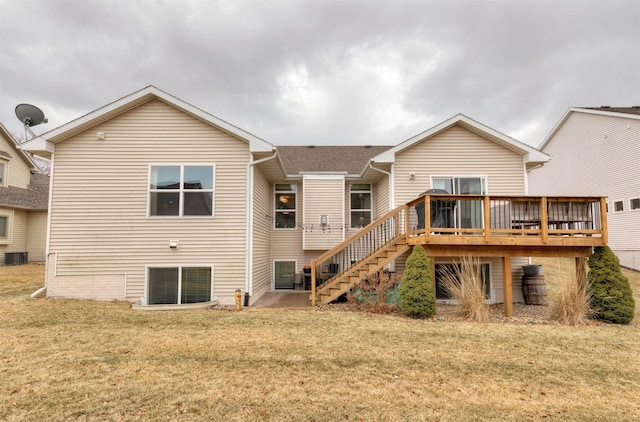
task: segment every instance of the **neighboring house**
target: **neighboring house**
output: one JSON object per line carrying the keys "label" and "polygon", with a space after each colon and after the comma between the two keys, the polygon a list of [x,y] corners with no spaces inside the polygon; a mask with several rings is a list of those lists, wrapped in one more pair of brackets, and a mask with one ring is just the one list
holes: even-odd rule
{"label": "neighboring house", "polygon": [[[490,283],[488,301],[521,301],[520,266],[528,262],[529,246],[541,235],[548,247],[540,254],[567,242],[554,243],[552,229],[530,227],[528,233],[494,218],[494,210],[510,210],[510,199],[493,199],[481,206],[490,195],[526,196],[528,170],[549,160],[545,154],[460,114],[396,146],[275,146],[154,87],[147,87],[29,141],[23,148],[52,159],[52,190],[46,288],[47,297],[140,301],[141,306],[194,303],[216,300],[224,304],[233,304],[237,288],[253,302],[268,291],[296,289],[306,266],[311,268],[302,285],[322,301],[329,301],[310,280],[335,280],[352,275],[373,244],[384,238],[396,241],[406,233],[397,214],[404,211],[403,224],[412,228],[411,239],[398,246],[386,244],[394,253],[376,252],[377,262],[365,271],[385,268],[402,273],[410,242],[427,242],[429,219],[415,224],[416,214],[404,205],[430,188],[442,188],[455,195],[467,195],[452,214],[458,227],[471,227],[472,239],[463,240],[472,248],[428,246],[438,266],[450,264],[455,251],[479,254]],[[492,224],[502,231],[497,237],[476,228],[488,221],[490,208]],[[505,251],[515,244],[519,248],[505,258]],[[585,248],[571,252],[585,257]],[[345,245],[350,249],[348,255],[339,249]],[[343,260],[335,261],[335,250]]]}
{"label": "neighboring house", "polygon": [[30,155],[19,149],[17,142],[2,124],[0,124],[0,264],[17,264],[29,262],[44,262],[46,241],[49,177],[39,173],[36,165]]}
{"label": "neighboring house", "polygon": [[531,172],[530,179],[530,191],[534,194],[571,195],[582,195],[593,194],[607,197],[609,245],[619,258],[621,265],[640,271],[640,106],[628,107],[570,108],[542,143],[540,149],[551,156],[552,160],[542,168]]}

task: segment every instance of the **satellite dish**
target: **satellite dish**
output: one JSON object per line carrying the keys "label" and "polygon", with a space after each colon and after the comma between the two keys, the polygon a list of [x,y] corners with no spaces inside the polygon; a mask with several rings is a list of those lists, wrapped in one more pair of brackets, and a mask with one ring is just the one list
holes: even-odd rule
{"label": "satellite dish", "polygon": [[37,107],[33,105],[27,104],[19,104],[15,109],[15,113],[17,117],[23,124],[25,131],[25,138],[28,139],[26,135],[27,133],[34,137],[36,136],[30,128],[30,127],[38,125],[42,123],[46,123],[49,121],[45,117],[43,112]]}
{"label": "satellite dish", "polygon": [[19,104],[15,109],[15,113],[18,119],[22,122],[25,127],[30,127],[38,125],[42,123],[47,123],[48,121],[45,117],[43,112],[37,107],[33,105],[27,104]]}

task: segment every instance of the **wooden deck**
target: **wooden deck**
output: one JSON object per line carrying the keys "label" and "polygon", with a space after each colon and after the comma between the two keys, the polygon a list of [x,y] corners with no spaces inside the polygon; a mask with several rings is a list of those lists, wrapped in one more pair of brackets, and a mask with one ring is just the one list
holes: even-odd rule
{"label": "wooden deck", "polygon": [[380,269],[418,244],[423,246],[428,256],[437,257],[482,256],[502,258],[503,270],[505,314],[512,315],[511,257],[551,256],[576,258],[576,270],[581,272],[585,257],[590,255],[593,247],[607,245],[606,203],[604,197],[565,197],[442,195],[424,195],[387,213],[312,262],[310,304],[330,302],[351,289],[364,276]]}

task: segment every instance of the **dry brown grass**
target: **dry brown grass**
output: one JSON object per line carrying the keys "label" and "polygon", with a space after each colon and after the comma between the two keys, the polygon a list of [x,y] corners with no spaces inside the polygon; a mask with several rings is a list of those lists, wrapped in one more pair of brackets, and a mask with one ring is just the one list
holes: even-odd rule
{"label": "dry brown grass", "polygon": [[[43,266],[0,267],[0,420],[136,420],[315,421],[356,420],[372,421],[537,420],[576,420],[585,421],[640,420],[640,358],[640,327],[598,324],[574,327],[556,325],[477,324],[466,322],[439,322],[348,312],[288,311],[196,311],[134,312],[127,303],[28,299],[28,295],[42,285]],[[638,301],[639,277],[631,282]]]}
{"label": "dry brown grass", "polygon": [[553,274],[557,274],[555,282],[555,287],[551,295],[551,317],[563,324],[568,325],[580,325],[588,323],[592,312],[589,305],[591,300],[591,296],[588,286],[586,276],[586,268],[582,267],[580,274],[576,274],[575,266],[572,268],[556,260],[555,264],[556,268]]}
{"label": "dry brown grass", "polygon": [[460,262],[455,262],[456,266],[452,268],[448,267],[444,267],[441,276],[441,282],[443,287],[456,302],[459,315],[471,321],[478,322],[487,322],[489,319],[489,309],[488,305],[485,301],[485,286],[487,281],[484,279],[479,258],[469,257],[462,257]]}

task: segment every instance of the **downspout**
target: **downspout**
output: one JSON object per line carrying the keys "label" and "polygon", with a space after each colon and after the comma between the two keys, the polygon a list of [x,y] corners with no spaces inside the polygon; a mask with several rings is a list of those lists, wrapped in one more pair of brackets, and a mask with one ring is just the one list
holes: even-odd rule
{"label": "downspout", "polygon": [[253,247],[253,221],[254,209],[253,205],[254,199],[253,183],[254,167],[256,165],[276,158],[278,154],[277,149],[272,156],[266,157],[258,160],[252,161],[247,164],[247,202],[245,215],[247,216],[246,223],[246,255],[245,270],[246,274],[245,279],[245,294],[252,295],[252,269]]}
{"label": "downspout", "polygon": [[369,168],[387,175],[389,178],[389,210],[395,209],[394,204],[394,188],[391,173],[381,169],[374,167],[372,163],[369,163]]}
{"label": "downspout", "polygon": [[50,265],[49,260],[51,224],[52,206],[52,194],[53,190],[55,151],[51,156],[50,161],[49,178],[50,176],[49,184],[47,218],[47,229],[45,249],[45,269],[44,286],[36,291],[30,295],[31,298],[35,298],[45,292],[47,287],[48,271]]}

